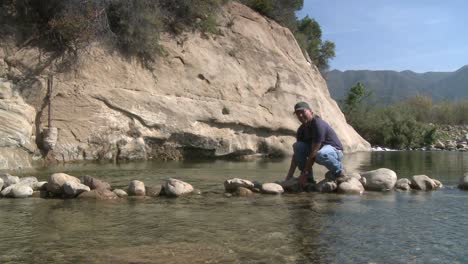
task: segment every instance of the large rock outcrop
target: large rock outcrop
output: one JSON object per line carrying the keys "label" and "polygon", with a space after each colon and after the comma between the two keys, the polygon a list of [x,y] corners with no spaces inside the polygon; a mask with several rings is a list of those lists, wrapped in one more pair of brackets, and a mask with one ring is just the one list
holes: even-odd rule
{"label": "large rock outcrop", "polygon": [[[177,37],[163,35],[160,42],[166,54],[158,58],[154,65],[154,70],[148,70],[135,60],[125,58],[96,45],[80,57],[80,62],[69,71],[56,72],[57,63],[44,66],[46,61],[53,61],[50,56],[33,49],[13,50],[0,59],[9,67],[8,76],[16,80],[24,98],[41,114],[35,126],[42,127],[47,117],[43,105],[47,85],[42,75],[47,70],[55,73],[52,107],[52,122],[59,130],[59,137],[52,156],[59,160],[115,159],[176,158],[190,154],[214,156],[241,155],[261,153],[277,155],[290,155],[295,132],[299,124],[292,112],[293,105],[300,100],[307,101],[315,112],[334,127],[347,152],[370,150],[370,145],[349,126],[335,101],[331,98],[325,82],[318,70],[307,61],[290,31],[240,4],[234,2],[227,5],[219,18],[219,34],[207,35],[196,33],[186,33]],[[30,123],[21,126],[30,130]]]}

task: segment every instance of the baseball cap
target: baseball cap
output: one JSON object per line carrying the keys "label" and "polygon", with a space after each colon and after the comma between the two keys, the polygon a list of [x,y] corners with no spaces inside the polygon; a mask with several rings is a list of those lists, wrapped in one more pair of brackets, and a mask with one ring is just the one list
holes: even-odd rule
{"label": "baseball cap", "polygon": [[310,110],[310,109],[309,105],[305,102],[299,102],[295,104],[294,109],[294,114],[296,111],[308,109]]}

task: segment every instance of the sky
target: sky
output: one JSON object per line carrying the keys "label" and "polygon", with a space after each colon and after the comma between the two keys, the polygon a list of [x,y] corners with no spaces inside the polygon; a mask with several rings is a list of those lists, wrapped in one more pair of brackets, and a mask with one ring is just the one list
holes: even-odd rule
{"label": "sky", "polygon": [[304,0],[304,8],[296,14],[300,18],[307,16],[313,18],[320,24],[322,31],[322,40],[330,40],[336,44],[336,56],[330,63],[330,69],[347,70],[393,70],[397,71],[410,70],[416,72],[443,71],[454,71],[468,64],[468,0],[462,0]]}

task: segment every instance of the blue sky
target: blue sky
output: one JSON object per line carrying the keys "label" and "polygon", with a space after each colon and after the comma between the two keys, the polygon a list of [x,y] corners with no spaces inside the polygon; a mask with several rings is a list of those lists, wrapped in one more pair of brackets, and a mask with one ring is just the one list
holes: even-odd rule
{"label": "blue sky", "polygon": [[301,18],[306,15],[317,20],[322,27],[322,39],[336,42],[336,56],[330,63],[331,69],[348,70],[368,69],[373,70],[411,70],[417,72],[440,71],[454,71],[468,64],[468,1],[463,0],[322,0],[304,0],[304,7],[297,15]]}

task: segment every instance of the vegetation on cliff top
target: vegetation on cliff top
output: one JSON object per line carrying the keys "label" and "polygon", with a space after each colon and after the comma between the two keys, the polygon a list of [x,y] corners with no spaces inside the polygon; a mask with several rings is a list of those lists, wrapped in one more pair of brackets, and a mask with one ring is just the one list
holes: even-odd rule
{"label": "vegetation on cliff top", "polygon": [[[198,30],[205,33],[217,33],[217,22],[215,18],[222,5],[228,2],[228,0],[112,0],[4,0],[0,4],[0,22],[10,28],[14,28],[15,37],[21,45],[38,45],[45,49],[55,51],[62,55],[76,55],[94,41],[105,41],[118,49],[125,55],[139,57],[147,66],[161,51],[159,44],[159,33],[164,32],[170,32],[176,34],[189,30]],[[292,30],[304,52],[308,54],[314,63],[322,70],[328,69],[328,61],[334,57],[334,44],[328,41],[322,42],[320,26],[316,21],[307,17],[301,20],[296,19],[295,12],[303,7],[303,0],[242,0],[240,1]]]}

